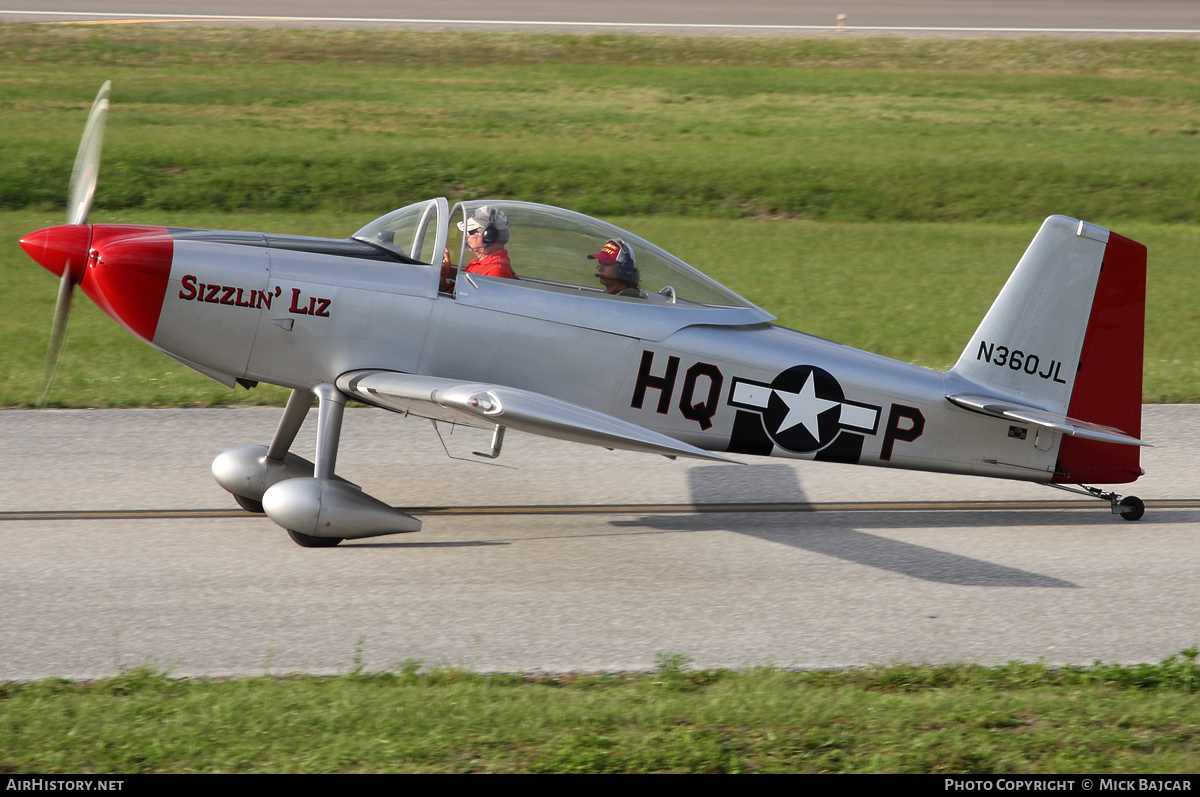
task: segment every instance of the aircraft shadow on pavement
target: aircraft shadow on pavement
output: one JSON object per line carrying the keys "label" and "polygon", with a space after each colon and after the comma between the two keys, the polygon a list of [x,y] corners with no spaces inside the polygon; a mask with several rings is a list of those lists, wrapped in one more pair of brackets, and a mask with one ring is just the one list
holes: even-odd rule
{"label": "aircraft shadow on pavement", "polygon": [[[999,512],[976,518],[956,512],[951,519],[943,512],[906,512],[898,519],[897,513],[867,512],[844,513],[826,512],[801,515],[765,513],[700,513],[693,515],[654,515],[637,519],[613,521],[612,525],[686,531],[725,530],[928,581],[961,586],[1057,588],[1079,588],[1075,584],[1052,577],[860,531],[862,525],[884,528],[949,525],[1027,525],[1031,512],[1021,512],[1021,519],[996,517]],[[693,467],[688,474],[692,501],[697,504],[745,501],[748,486],[753,495],[783,495],[793,502],[805,500],[794,470],[784,465],[764,465],[730,469],[718,467]]]}
{"label": "aircraft shadow on pavement", "polygon": [[1039,574],[872,534],[841,526],[831,528],[827,522],[815,529],[806,518],[801,520],[791,515],[784,517],[761,514],[716,513],[693,515],[654,515],[636,519],[612,521],[613,527],[648,527],[664,531],[695,531],[718,530],[729,531],[928,581],[961,586],[1030,587],[1046,588],[1078,588],[1074,583]]}

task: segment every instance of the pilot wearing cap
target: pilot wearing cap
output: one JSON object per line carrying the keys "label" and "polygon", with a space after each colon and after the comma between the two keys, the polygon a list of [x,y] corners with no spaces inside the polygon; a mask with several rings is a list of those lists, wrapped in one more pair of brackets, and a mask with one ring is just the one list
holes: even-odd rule
{"label": "pilot wearing cap", "polygon": [[[463,268],[466,272],[486,276],[515,279],[506,246],[510,236],[508,219],[501,209],[494,206],[484,205],[475,210],[464,222],[459,222],[457,226],[466,235],[466,245],[476,257]],[[442,291],[452,291],[454,284],[453,266],[447,249],[442,260]]]}
{"label": "pilot wearing cap", "polygon": [[620,239],[609,239],[599,253],[588,255],[588,259],[597,260],[597,277],[603,286],[606,294],[622,296],[640,297],[640,274],[635,264],[635,256],[629,244]]}

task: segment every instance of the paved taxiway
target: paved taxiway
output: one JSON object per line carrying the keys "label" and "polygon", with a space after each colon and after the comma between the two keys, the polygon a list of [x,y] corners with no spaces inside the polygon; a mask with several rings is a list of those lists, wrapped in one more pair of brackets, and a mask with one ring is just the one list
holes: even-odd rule
{"label": "paved taxiway", "polygon": [[[446,438],[449,459],[428,423],[369,409],[347,411],[339,472],[395,505],[427,508],[421,533],[354,542],[329,550],[302,550],[265,517],[239,514],[208,472],[210,460],[225,447],[268,440],[279,413],[273,409],[1,412],[0,556],[0,679],[100,676],[150,660],[186,675],[348,670],[360,638],[366,665],[381,669],[409,658],[507,672],[649,669],[660,651],[685,653],[701,666],[841,666],[886,661],[1155,660],[1200,642],[1200,484],[1200,406],[1145,407],[1146,477],[1133,489],[1150,507],[1138,524],[1117,520],[1101,502],[1083,500],[1086,509],[893,509],[688,512],[603,506],[753,503],[1059,501],[1067,496],[1043,487],[971,478],[747,458],[748,466],[727,466],[608,451],[511,434],[497,467],[469,454],[487,447],[487,433],[460,428]],[[477,506],[546,507],[554,504],[601,507],[581,514],[471,514]],[[309,419],[295,450],[311,456],[313,421]],[[1167,499],[1192,499],[1187,506],[1163,507]],[[90,510],[135,516],[72,515]]]}
{"label": "paved taxiway", "polygon": [[[244,24],[249,16],[272,19],[265,24],[355,27],[473,28],[483,30],[541,30],[593,32],[605,30],[702,33],[708,31],[817,35],[847,33],[925,35],[939,30],[952,36],[985,32],[1025,35],[1032,31],[1074,31],[1175,32],[1200,30],[1200,13],[1194,0],[1144,0],[1135,4],[1119,0],[1060,0],[1051,4],[1029,0],[912,0],[903,4],[879,0],[749,0],[735,4],[722,0],[587,0],[514,0],[502,4],[438,6],[416,0],[345,0],[333,7],[319,0],[204,0],[40,0],[36,3],[10,2],[0,14],[7,21],[69,22],[93,19],[122,24],[142,22],[156,14],[183,19],[184,24],[213,24],[213,16],[224,16],[227,21]],[[846,15],[847,30],[838,33],[835,23],[839,14]]]}

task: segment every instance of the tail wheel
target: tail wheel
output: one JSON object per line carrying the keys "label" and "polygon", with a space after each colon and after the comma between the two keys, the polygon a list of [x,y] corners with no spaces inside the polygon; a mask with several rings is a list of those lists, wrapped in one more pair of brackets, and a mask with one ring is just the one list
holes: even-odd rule
{"label": "tail wheel", "polygon": [[1127,521],[1135,521],[1139,520],[1144,516],[1145,510],[1144,502],[1139,498],[1135,496],[1125,496],[1119,503],[1121,517]]}
{"label": "tail wheel", "polygon": [[320,548],[335,547],[343,541],[343,538],[321,537],[303,534],[289,529],[288,534],[294,542],[302,547],[309,548]]}

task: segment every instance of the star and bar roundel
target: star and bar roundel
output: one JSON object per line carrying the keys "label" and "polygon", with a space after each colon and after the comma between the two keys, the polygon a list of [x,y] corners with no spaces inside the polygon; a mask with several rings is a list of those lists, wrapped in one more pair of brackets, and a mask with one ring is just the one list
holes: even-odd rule
{"label": "star and bar roundel", "polygon": [[799,365],[783,371],[769,384],[734,377],[727,402],[738,409],[729,451],[756,454],[769,453],[773,445],[797,454],[812,454],[819,460],[846,462],[857,462],[861,453],[864,434],[876,434],[882,407],[847,400],[839,383],[829,372],[815,366]]}

